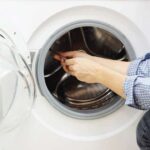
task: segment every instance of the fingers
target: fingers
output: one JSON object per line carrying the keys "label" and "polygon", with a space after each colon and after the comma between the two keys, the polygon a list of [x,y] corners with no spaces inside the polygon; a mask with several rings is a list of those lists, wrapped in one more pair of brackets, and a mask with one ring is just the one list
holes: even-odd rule
{"label": "fingers", "polygon": [[63,65],[63,68],[66,73],[69,73],[69,71],[67,67],[68,66]]}
{"label": "fingers", "polygon": [[66,59],[64,62],[65,64],[69,66],[70,65],[74,65],[76,62],[76,58],[71,58],[73,59]]}
{"label": "fingers", "polygon": [[58,54],[54,55],[54,57],[53,58],[59,61],[62,61],[60,60],[64,57],[65,58],[73,58],[77,56],[77,52],[75,51],[71,51],[69,52],[62,52]]}
{"label": "fingers", "polygon": [[76,73],[78,69],[77,65],[79,60],[78,59],[82,57],[83,52],[75,51],[70,51],[68,52],[63,52],[55,55],[54,58],[59,61],[60,61],[61,64],[65,72],[66,72],[74,76],[76,76]]}
{"label": "fingers", "polygon": [[64,66],[68,66],[76,64],[77,60],[76,58],[68,59],[66,59],[60,58],[61,64]]}
{"label": "fingers", "polygon": [[75,64],[73,59],[69,59],[67,60],[63,60],[62,59],[61,64],[63,67],[64,71],[74,76],[75,76],[75,72],[76,72],[75,68]]}
{"label": "fingers", "polygon": [[54,55],[54,57],[53,58],[59,61],[61,61],[61,59],[60,55],[56,55],[58,54]]}
{"label": "fingers", "polygon": [[59,60],[57,61],[61,61],[61,58],[73,58],[78,57],[82,56],[81,57],[86,55],[84,54],[86,54],[84,50],[77,50],[75,51],[71,51],[63,52],[59,52],[59,54],[54,55],[54,59]]}
{"label": "fingers", "polygon": [[85,56],[86,52],[83,50],[76,50],[74,51],[60,52],[60,55],[67,58],[73,58],[78,56],[82,56],[84,54]]}
{"label": "fingers", "polygon": [[76,56],[78,52],[79,51],[68,51],[67,52],[63,52],[59,53],[64,57],[69,58],[77,57]]}
{"label": "fingers", "polygon": [[62,65],[65,72],[72,74],[73,69],[72,66],[73,65],[75,64],[76,60],[75,58],[71,59],[65,59],[64,57],[64,59],[60,56],[56,54],[54,57],[56,60],[60,61],[61,65]]}
{"label": "fingers", "polygon": [[62,59],[61,62],[61,64],[65,72],[69,73],[68,67],[66,66],[65,62],[66,61]]}
{"label": "fingers", "polygon": [[53,56],[53,58],[59,61],[63,60],[61,59],[65,60],[65,57],[60,54],[57,54]]}
{"label": "fingers", "polygon": [[73,68],[71,67],[73,66],[70,66],[62,65],[65,72],[70,74],[74,76],[75,76],[75,72]]}
{"label": "fingers", "polygon": [[76,69],[74,65],[70,65],[69,67],[68,65],[68,70],[71,72],[75,72],[76,70]]}

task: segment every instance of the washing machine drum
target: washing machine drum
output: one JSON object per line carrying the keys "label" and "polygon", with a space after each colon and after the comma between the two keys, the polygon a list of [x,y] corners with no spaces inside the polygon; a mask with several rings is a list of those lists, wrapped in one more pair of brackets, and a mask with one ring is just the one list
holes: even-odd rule
{"label": "washing machine drum", "polygon": [[94,27],[81,27],[72,30],[63,35],[58,39],[56,39],[52,46],[49,48],[45,62],[44,75],[45,73],[45,81],[49,91],[56,99],[64,105],[77,110],[93,110],[104,107],[108,105],[112,105],[113,101],[116,101],[114,97],[117,95],[109,89],[103,85],[98,83],[90,84],[83,82],[65,72],[64,71],[59,62],[54,59],[54,54],[64,51],[79,50],[83,50],[87,53],[94,56],[114,59],[117,60],[128,60],[125,48],[121,41],[120,41],[114,36],[110,33],[102,29]]}
{"label": "washing machine drum", "polygon": [[109,103],[110,98],[114,95],[111,91],[101,84],[89,84],[78,80],[74,77],[65,73],[67,74],[64,74],[58,83],[55,90],[54,95],[64,103],[68,106],[79,109],[86,109],[99,108],[99,107],[104,105],[107,103]]}

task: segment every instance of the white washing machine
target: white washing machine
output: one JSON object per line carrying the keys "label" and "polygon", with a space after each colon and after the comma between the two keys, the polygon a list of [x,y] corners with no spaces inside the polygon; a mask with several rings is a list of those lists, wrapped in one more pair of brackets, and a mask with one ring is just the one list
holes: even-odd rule
{"label": "white washing machine", "polygon": [[[147,1],[122,1],[58,1],[8,2],[1,2],[0,9],[0,109],[0,149],[3,150],[62,150],[93,150],[129,150],[127,149],[137,150],[136,139],[136,127],[144,112],[124,105],[124,101],[114,93],[102,85],[86,85],[65,74],[59,64],[52,57],[55,52],[66,50],[79,49],[83,49],[92,55],[120,60],[131,60],[143,55],[149,51],[150,35],[150,21],[147,20],[150,18],[150,3]],[[90,97],[98,93],[101,94],[92,101]],[[97,87],[100,90],[96,93]]]}

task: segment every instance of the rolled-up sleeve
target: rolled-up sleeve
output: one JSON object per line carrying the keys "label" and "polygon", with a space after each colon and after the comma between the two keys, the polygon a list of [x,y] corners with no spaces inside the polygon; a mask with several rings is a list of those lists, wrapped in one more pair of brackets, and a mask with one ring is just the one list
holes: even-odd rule
{"label": "rolled-up sleeve", "polygon": [[150,109],[150,52],[143,57],[141,57],[131,62],[129,66],[127,76],[124,83],[124,92],[126,96],[126,100],[125,104],[136,108],[145,110],[146,109]]}
{"label": "rolled-up sleeve", "polygon": [[138,58],[130,63],[127,74],[128,76],[141,75],[146,76],[150,76],[150,53],[147,53],[145,56],[141,57]]}
{"label": "rolled-up sleeve", "polygon": [[131,77],[127,77],[126,80],[124,88],[125,88],[126,101],[125,104],[126,104],[133,107],[140,109],[147,110],[145,109],[150,109],[150,77],[136,76],[129,76]]}

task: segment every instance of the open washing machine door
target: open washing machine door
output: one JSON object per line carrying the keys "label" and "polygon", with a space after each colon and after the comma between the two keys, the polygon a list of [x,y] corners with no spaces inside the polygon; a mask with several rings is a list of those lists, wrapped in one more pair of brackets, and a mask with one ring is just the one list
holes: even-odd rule
{"label": "open washing machine door", "polygon": [[34,102],[35,98],[35,86],[34,81],[29,67],[31,60],[30,62],[30,57],[29,52],[27,52],[26,46],[18,34],[18,33],[12,31],[8,29],[6,25],[0,25],[0,135],[13,128],[14,128],[25,119],[28,115]]}

